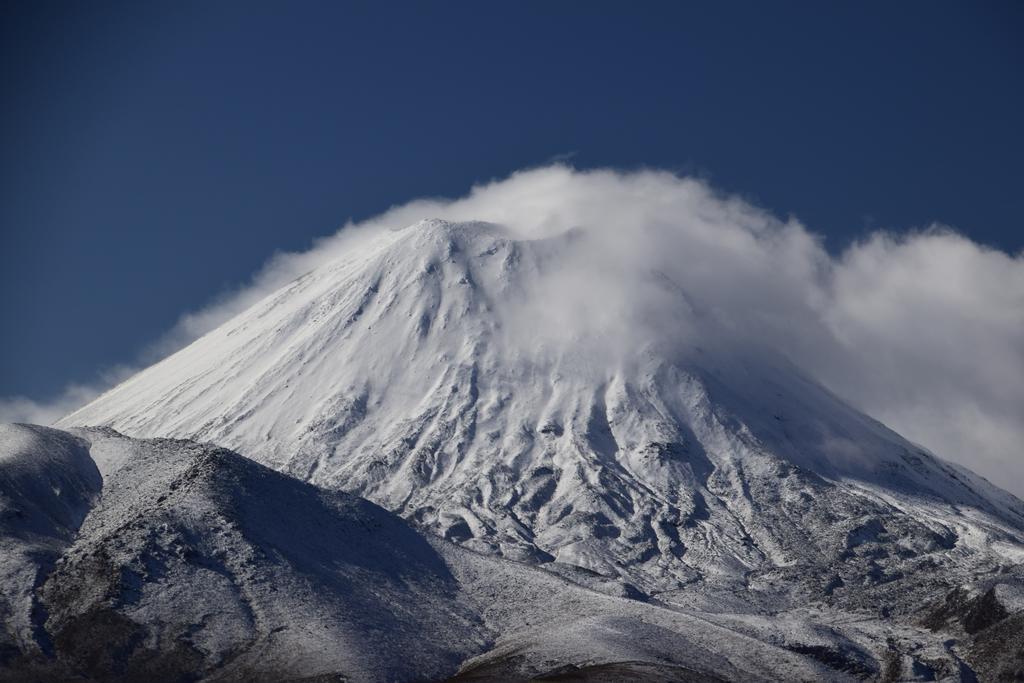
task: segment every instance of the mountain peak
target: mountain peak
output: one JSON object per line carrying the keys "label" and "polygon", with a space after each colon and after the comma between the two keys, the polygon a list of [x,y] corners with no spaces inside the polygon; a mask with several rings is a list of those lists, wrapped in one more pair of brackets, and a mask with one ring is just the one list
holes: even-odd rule
{"label": "mountain peak", "polygon": [[669,276],[633,262],[628,281],[636,292],[619,292],[623,279],[592,258],[585,232],[571,230],[546,239],[522,239],[497,224],[429,219],[381,238],[307,274],[171,357],[153,366],[61,421],[60,425],[110,425],[132,436],[174,436],[218,443],[305,480],[364,496],[446,538],[479,551],[527,561],[572,566],[628,582],[644,592],[688,600],[680,590],[695,581],[750,587],[753,577],[798,566],[817,573],[868,571],[849,556],[895,537],[950,571],[961,571],[945,552],[950,544],[977,543],[982,565],[1002,562],[998,549],[1021,544],[1024,510],[1020,502],[970,473],[954,468],[853,409],[780,358],[751,342],[706,334],[690,300]]}

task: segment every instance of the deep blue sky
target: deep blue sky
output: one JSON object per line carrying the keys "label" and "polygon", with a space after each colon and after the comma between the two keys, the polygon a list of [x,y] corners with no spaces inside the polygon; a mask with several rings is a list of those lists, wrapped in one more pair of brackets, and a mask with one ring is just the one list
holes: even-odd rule
{"label": "deep blue sky", "polygon": [[48,398],[69,381],[90,381],[102,367],[133,360],[183,313],[246,279],[275,250],[298,250],[352,218],[363,218],[418,195],[461,195],[471,184],[571,153],[577,167],[650,165],[697,173],[782,215],[793,214],[824,235],[833,251],[877,226],[904,229],[940,220],[987,244],[1017,252],[1024,244],[1024,73],[1024,3],[644,3],[520,2],[516,3],[76,2],[53,4],[30,0],[4,4],[0,21],[0,75],[3,93],[0,183],[0,394]]}

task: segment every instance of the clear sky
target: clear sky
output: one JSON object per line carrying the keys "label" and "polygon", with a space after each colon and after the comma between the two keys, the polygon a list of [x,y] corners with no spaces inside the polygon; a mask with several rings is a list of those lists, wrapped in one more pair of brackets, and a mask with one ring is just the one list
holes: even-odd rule
{"label": "clear sky", "polygon": [[134,361],[182,315],[246,280],[275,250],[298,250],[341,226],[421,195],[461,196],[472,184],[565,156],[580,168],[653,166],[699,175],[782,216],[794,214],[836,251],[875,228],[904,230],[942,221],[975,240],[1016,254],[1024,244],[1024,86],[1024,4],[923,2],[833,3],[612,3],[94,2],[32,2],[4,3],[0,20],[0,74],[3,97],[0,149],[0,394],[46,399],[71,381],[91,382],[103,367]]}

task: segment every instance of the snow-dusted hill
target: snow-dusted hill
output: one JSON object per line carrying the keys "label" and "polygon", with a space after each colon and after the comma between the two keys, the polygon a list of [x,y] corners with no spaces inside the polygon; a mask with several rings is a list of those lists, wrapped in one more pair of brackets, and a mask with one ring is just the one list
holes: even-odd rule
{"label": "snow-dusted hill", "polygon": [[[49,539],[45,552],[16,560],[37,588],[25,590],[22,580],[0,584],[4,645],[0,653],[0,680],[340,680],[363,681],[438,680],[512,681],[560,674],[598,680],[853,680],[859,678],[959,677],[965,664],[947,641],[965,623],[986,656],[1004,646],[984,637],[996,628],[1018,636],[1014,613],[1024,617],[1020,576],[990,577],[984,598],[959,592],[932,616],[935,625],[882,623],[867,616],[810,608],[769,616],[705,612],[608,595],[601,578],[577,573],[572,581],[542,569],[483,554],[419,533],[399,518],[360,498],[318,488],[268,469],[226,449],[179,440],[132,440],[108,429],[57,430],[15,424],[0,431],[0,492],[4,519],[19,520],[0,529],[4,560],[34,533]],[[51,487],[60,504],[44,496],[41,505],[27,505],[19,495],[32,492],[28,485]],[[32,473],[26,463],[39,464],[50,474]]]}
{"label": "snow-dusted hill", "polygon": [[[456,601],[457,584],[434,549],[406,524],[373,504],[341,492],[327,492],[279,474],[224,449],[168,439],[137,443],[110,430],[81,430],[73,435],[41,427],[5,426],[0,454],[0,494],[6,499],[19,491],[9,463],[10,441],[17,443],[16,457],[37,464],[51,474],[34,478],[39,489],[52,484],[55,496],[74,512],[57,534],[47,527],[57,506],[46,500],[16,510],[22,529],[4,528],[3,549],[26,528],[55,538],[51,555],[36,555],[35,593],[5,582],[2,592],[16,610],[7,618],[18,641],[5,658],[20,650],[26,657],[16,675],[36,667],[52,676],[82,674],[102,680],[182,680],[211,675],[232,679],[287,678],[331,672],[359,673],[363,680],[435,678],[450,672],[487,641],[477,618]],[[57,462],[79,466],[78,478],[54,483]],[[81,506],[81,490],[91,494],[89,505]],[[395,658],[395,651],[416,654]]]}

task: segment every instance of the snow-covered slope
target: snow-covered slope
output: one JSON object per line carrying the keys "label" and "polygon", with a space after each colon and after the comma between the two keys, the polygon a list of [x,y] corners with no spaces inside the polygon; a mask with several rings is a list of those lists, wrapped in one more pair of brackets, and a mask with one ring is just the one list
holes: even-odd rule
{"label": "snow-covered slope", "polygon": [[0,627],[0,662],[13,653],[39,651],[39,624],[44,615],[35,590],[73,539],[88,510],[99,495],[102,483],[100,474],[90,456],[85,442],[68,434],[44,427],[0,425]]}
{"label": "snow-covered slope", "polygon": [[[22,509],[19,528],[5,527],[0,539],[1,558],[20,543],[20,529],[46,527],[54,541],[30,591],[4,583],[4,589],[36,604],[28,627],[1,610],[6,636],[20,636],[0,653],[0,680],[321,680],[388,681],[434,680],[517,681],[540,675],[595,676],[594,680],[729,680],[733,681],[958,678],[963,662],[947,644],[963,620],[983,656],[1000,647],[988,634],[1013,630],[1022,607],[1015,598],[1024,588],[1021,577],[990,577],[978,597],[953,595],[926,625],[883,623],[869,617],[811,608],[767,616],[693,610],[609,595],[581,584],[605,588],[600,578],[578,574],[574,582],[543,569],[476,552],[419,532],[396,516],[358,497],[318,488],[266,468],[226,449],[179,440],[132,440],[108,429],[79,429],[74,434],[18,424],[0,431],[0,496],[11,501],[31,486],[59,484],[65,505],[43,496],[43,505]],[[51,511],[73,513],[52,526]],[[28,474],[34,464],[51,474]]]}
{"label": "snow-covered slope", "polygon": [[500,227],[483,223],[455,224],[434,220],[367,239],[358,251],[307,274],[184,349],[134,377],[63,420],[58,425],[108,425],[133,436],[182,436],[232,447],[278,470],[321,485],[360,494],[464,546],[514,559],[570,565],[629,582],[644,592],[691,604],[706,594],[682,590],[695,582],[757,592],[742,599],[800,604],[809,592],[838,602],[876,604],[886,590],[912,596],[936,575],[962,579],[1023,558],[1024,505],[979,477],[940,460],[840,401],[775,353],[749,340],[731,340],[712,315],[661,272],[629,273],[644,296],[612,305],[610,292],[576,291],[572,273],[588,268],[587,233],[578,229],[544,240],[518,240]]}
{"label": "snow-covered slope", "polygon": [[[480,650],[487,638],[477,618],[456,601],[457,585],[437,551],[402,521],[367,501],[339,492],[328,492],[276,473],[230,451],[177,440],[133,441],[110,430],[80,430],[74,436],[43,428],[5,427],[0,468],[0,496],[18,492],[17,482],[12,482],[8,439],[28,443],[13,453],[48,471],[34,478],[37,488],[55,481],[54,463],[74,458],[90,485],[102,481],[89,506],[74,505],[74,518],[61,527],[59,558],[38,574],[31,634],[20,622],[25,609],[17,610],[13,633],[22,637],[18,648],[29,657],[23,665],[49,666],[103,680],[188,679],[214,674],[231,679],[286,678],[341,672],[366,680],[436,678],[454,670],[467,655]],[[27,526],[41,527],[59,507],[41,499],[37,507],[22,514]],[[62,531],[80,522],[81,526],[72,537]],[[10,547],[3,538],[4,557]]]}

